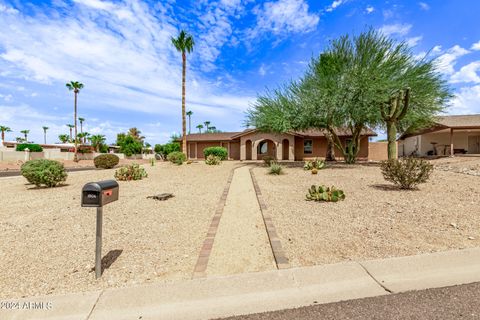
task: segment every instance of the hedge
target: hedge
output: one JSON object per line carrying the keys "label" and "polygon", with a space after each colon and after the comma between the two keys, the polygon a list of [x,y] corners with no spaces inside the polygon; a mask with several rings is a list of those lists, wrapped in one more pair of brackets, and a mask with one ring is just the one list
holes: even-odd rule
{"label": "hedge", "polygon": [[227,160],[228,154],[228,152],[226,148],[222,147],[208,147],[203,150],[203,152],[206,159],[209,155],[217,156],[222,160]]}
{"label": "hedge", "polygon": [[42,152],[43,150],[43,149],[40,145],[36,144],[32,144],[24,143],[22,144],[18,144],[16,147],[16,151],[23,151],[28,148],[30,152]]}

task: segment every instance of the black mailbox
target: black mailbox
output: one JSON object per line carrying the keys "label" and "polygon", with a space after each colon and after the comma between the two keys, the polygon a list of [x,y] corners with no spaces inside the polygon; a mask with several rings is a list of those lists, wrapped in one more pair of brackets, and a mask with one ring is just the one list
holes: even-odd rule
{"label": "black mailbox", "polygon": [[113,180],[107,180],[103,181],[87,183],[82,190],[81,207],[102,207],[107,204],[112,202],[118,200],[119,192],[119,186],[117,182]]}

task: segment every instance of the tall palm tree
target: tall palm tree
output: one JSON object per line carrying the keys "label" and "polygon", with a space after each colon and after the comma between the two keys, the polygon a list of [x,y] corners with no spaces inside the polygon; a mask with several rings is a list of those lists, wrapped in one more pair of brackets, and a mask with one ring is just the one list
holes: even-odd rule
{"label": "tall palm tree", "polygon": [[82,144],[86,143],[83,141],[86,141],[86,138],[89,134],[86,132],[80,132],[77,137],[79,142]]}
{"label": "tall palm tree", "polygon": [[97,152],[99,152],[100,146],[104,144],[106,140],[104,135],[91,135],[89,139],[90,139],[92,146],[95,150]]}
{"label": "tall palm tree", "polygon": [[31,130],[26,130],[27,129],[19,131],[24,134],[24,141],[27,142],[28,142],[28,135],[30,131]]}
{"label": "tall palm tree", "polygon": [[[66,86],[69,91],[73,91],[74,93],[74,121],[75,133],[75,137],[77,137],[77,96],[81,89],[85,86],[81,83],[77,81],[72,81],[66,84]],[[74,161],[78,163],[78,159],[77,152],[78,152],[77,147],[77,139],[75,139],[74,144],[75,142],[74,153]]]}
{"label": "tall palm tree", "polygon": [[210,130],[210,127],[209,126],[211,122],[209,121],[205,121],[204,124],[205,124],[206,132]]}
{"label": "tall palm tree", "polygon": [[142,143],[146,137],[141,135],[141,131],[134,127],[135,128],[130,128],[127,134],[131,136],[136,140]]}
{"label": "tall palm tree", "polygon": [[61,142],[63,143],[67,143],[69,139],[69,135],[67,134],[60,134],[58,137]]}
{"label": "tall palm tree", "polygon": [[203,133],[200,131],[205,127],[201,124],[197,125],[196,127],[199,131],[199,133]]}
{"label": "tall palm tree", "polygon": [[[81,117],[78,117],[78,119],[80,123],[80,133],[83,133],[83,122],[85,122],[85,118]],[[85,138],[84,136],[83,143],[85,143]]]}
{"label": "tall palm tree", "polygon": [[49,128],[50,127],[43,126],[42,128],[44,132],[44,144],[48,143],[46,141],[46,133]]}
{"label": "tall palm tree", "polygon": [[12,131],[9,127],[0,125],[1,136],[2,144],[3,145],[5,141],[5,132],[10,132]]}
{"label": "tall palm tree", "polygon": [[188,117],[188,124],[189,128],[188,132],[190,135],[191,131],[191,117],[193,113],[192,111],[187,111],[186,114]]}
{"label": "tall palm tree", "polygon": [[186,82],[186,53],[192,53],[193,49],[195,43],[193,37],[189,34],[182,30],[177,38],[171,37],[171,41],[177,50],[177,51],[182,53],[182,134],[182,151],[186,156],[187,152],[186,125],[186,115],[185,104],[186,90],[185,86]]}
{"label": "tall palm tree", "polygon": [[68,124],[65,126],[69,127],[70,137],[70,141],[73,141],[73,138],[72,131],[75,126],[71,124]]}

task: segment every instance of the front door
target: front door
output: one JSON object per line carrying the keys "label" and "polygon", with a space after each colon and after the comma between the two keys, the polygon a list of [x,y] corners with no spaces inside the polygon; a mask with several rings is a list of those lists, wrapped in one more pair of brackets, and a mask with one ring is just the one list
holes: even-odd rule
{"label": "front door", "polygon": [[469,136],[468,139],[468,153],[471,154],[476,154],[480,153],[480,136]]}

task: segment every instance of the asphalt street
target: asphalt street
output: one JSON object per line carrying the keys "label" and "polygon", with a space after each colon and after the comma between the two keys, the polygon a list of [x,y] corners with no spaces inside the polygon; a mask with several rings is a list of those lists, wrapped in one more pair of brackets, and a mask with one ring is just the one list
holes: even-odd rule
{"label": "asphalt street", "polygon": [[444,320],[457,319],[480,319],[480,282],[464,285],[408,292],[377,297],[360,299],[320,305],[315,305],[294,309],[243,316],[225,318],[222,320],[263,320],[267,319],[286,320],[314,320],[333,319],[337,320],[352,319],[386,319],[390,320],[401,319],[440,319]]}

